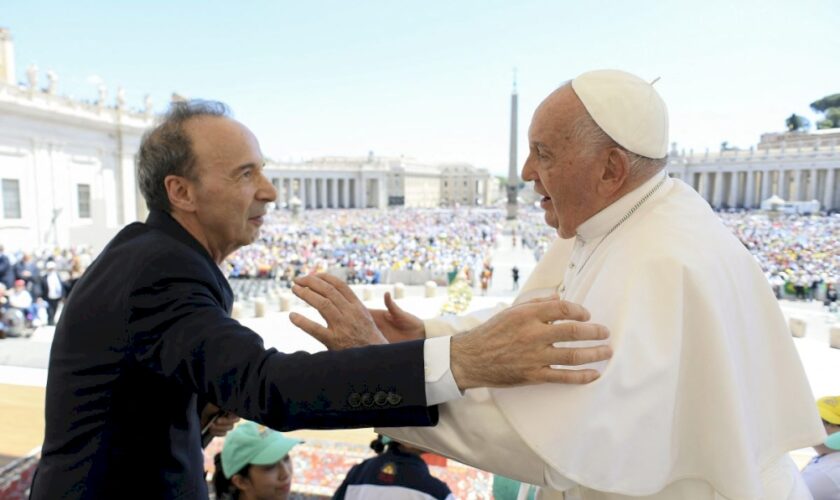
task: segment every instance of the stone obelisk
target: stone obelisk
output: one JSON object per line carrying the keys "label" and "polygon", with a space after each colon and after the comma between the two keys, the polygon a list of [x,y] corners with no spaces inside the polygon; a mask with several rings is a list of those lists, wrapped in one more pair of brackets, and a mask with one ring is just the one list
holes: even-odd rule
{"label": "stone obelisk", "polygon": [[506,189],[507,195],[507,220],[517,220],[517,198],[519,181],[517,151],[517,128],[518,98],[516,86],[516,73],[514,69],[513,90],[511,96],[510,140],[509,171]]}

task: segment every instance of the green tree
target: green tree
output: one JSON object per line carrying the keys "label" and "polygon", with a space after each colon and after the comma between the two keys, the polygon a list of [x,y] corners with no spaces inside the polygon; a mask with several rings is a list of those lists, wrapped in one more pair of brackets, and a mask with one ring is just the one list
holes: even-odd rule
{"label": "green tree", "polygon": [[830,108],[836,108],[840,107],[840,93],[830,95],[811,103],[810,107],[816,112],[826,112]]}
{"label": "green tree", "polygon": [[810,126],[810,121],[806,118],[800,115],[794,113],[788,117],[785,121],[788,131],[806,131]]}
{"label": "green tree", "polygon": [[824,113],[824,119],[819,121],[817,124],[817,129],[836,128],[840,127],[840,93],[824,97],[814,102],[810,105],[815,112]]}

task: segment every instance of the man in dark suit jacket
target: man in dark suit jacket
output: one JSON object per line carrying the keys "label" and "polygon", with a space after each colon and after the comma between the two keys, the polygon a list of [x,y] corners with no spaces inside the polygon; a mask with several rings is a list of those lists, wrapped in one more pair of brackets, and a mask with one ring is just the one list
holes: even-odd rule
{"label": "man in dark suit jacket", "polygon": [[[558,318],[587,319],[585,311],[573,305],[550,301],[528,306],[534,318],[523,322],[524,313],[505,317],[488,327],[436,345],[424,340],[389,345],[377,328],[363,330],[330,324],[329,348],[356,347],[339,351],[285,354],[264,347],[261,337],[231,318],[232,290],[218,267],[227,255],[257,238],[267,204],[276,198],[276,190],[262,172],[263,160],[257,140],[246,127],[229,118],[221,103],[193,102],[175,104],[162,123],[145,135],[138,155],[139,183],[150,212],[147,222],[130,224],[115,237],[77,283],[58,323],[50,356],[46,406],[46,435],[30,498],[206,498],[200,431],[200,410],[209,402],[225,411],[277,429],[433,425],[438,417],[434,404],[459,396],[459,390],[485,385],[508,385],[553,380],[544,370],[547,364],[585,363],[610,356],[604,349],[545,349],[557,340],[605,337],[604,328],[584,323],[546,324]],[[431,352],[444,348],[444,375],[429,376]],[[543,340],[543,348],[515,340],[518,329]],[[583,371],[564,380],[582,383],[597,375]],[[370,315],[361,305],[344,311],[349,316]]]}

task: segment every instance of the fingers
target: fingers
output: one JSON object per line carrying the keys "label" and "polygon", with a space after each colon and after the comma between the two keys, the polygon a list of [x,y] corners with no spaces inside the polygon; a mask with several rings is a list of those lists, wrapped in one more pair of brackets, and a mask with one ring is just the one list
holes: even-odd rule
{"label": "fingers", "polygon": [[605,326],[594,323],[583,323],[575,321],[562,321],[564,322],[555,323],[548,325],[545,331],[546,338],[552,343],[557,342],[595,340],[605,340],[609,338],[609,331]]}
{"label": "fingers", "polygon": [[[308,304],[316,309],[326,319],[331,320],[338,317],[340,313],[339,309],[340,305],[309,287],[295,284],[292,288],[292,293]],[[346,304],[342,297],[340,303]]]}
{"label": "fingers", "polygon": [[548,365],[554,365],[575,366],[604,361],[610,359],[612,355],[612,350],[610,346],[606,345],[597,345],[599,346],[574,348],[562,348],[554,347],[549,349],[547,355],[550,359]]}
{"label": "fingers", "polygon": [[530,302],[522,305],[533,309],[533,314],[542,322],[551,322],[561,320],[588,321],[590,317],[589,312],[582,306],[572,302],[560,300],[556,297],[550,300]]}
{"label": "fingers", "polygon": [[332,336],[330,331],[323,326],[313,321],[298,313],[292,312],[289,316],[290,321],[297,327],[324,344],[325,345],[330,346],[327,342]]}
{"label": "fingers", "polygon": [[360,302],[358,298],[346,283],[338,277],[327,273],[319,273],[317,276],[327,283],[333,286],[336,291],[341,294],[348,303]]}
{"label": "fingers", "polygon": [[[319,274],[317,275],[310,275],[296,279],[295,282],[299,286],[308,288],[317,294],[327,299],[340,308],[346,307],[347,303],[350,302],[332,282],[324,279],[330,275]],[[352,300],[357,300],[354,295]],[[314,306],[316,304],[309,303]]]}
{"label": "fingers", "polygon": [[595,381],[600,377],[600,373],[596,370],[588,369],[573,370],[565,369],[557,369],[545,367],[540,370],[539,375],[543,382],[552,383],[575,384],[586,384]]}

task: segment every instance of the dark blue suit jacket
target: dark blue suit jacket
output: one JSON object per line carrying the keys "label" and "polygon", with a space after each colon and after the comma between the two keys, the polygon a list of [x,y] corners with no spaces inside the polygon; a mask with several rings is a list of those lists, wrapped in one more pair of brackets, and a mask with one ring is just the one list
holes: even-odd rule
{"label": "dark blue suit jacket", "polygon": [[229,317],[233,295],[228,283],[205,249],[168,214],[154,211],[145,223],[129,224],[107,246],[74,287],[56,330],[50,357],[46,401],[46,435],[31,494],[31,499],[86,498],[207,498],[199,426],[199,402],[208,401],[242,417],[277,429],[431,425],[437,421],[436,408],[426,408],[422,341],[333,352],[284,354],[264,347],[260,336]]}

